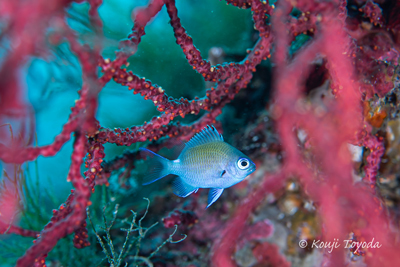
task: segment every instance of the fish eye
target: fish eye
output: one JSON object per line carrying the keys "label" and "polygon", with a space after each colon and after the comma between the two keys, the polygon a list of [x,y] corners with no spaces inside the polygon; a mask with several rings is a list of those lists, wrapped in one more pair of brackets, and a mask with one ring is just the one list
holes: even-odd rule
{"label": "fish eye", "polygon": [[243,170],[248,168],[250,165],[250,163],[248,159],[244,158],[240,158],[237,163],[239,169]]}

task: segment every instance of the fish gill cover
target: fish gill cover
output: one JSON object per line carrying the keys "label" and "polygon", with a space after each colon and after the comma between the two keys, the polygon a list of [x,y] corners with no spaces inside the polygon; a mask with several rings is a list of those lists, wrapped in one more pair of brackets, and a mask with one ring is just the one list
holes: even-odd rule
{"label": "fish gill cover", "polygon": [[[399,176],[400,122],[398,113],[399,85],[400,6],[398,1],[381,0],[371,1],[311,1],[210,0],[184,1],[162,0],[138,1],[0,0],[0,155],[2,170],[0,189],[0,266],[361,266],[400,266],[399,250]],[[147,165],[139,151],[145,148],[170,158],[178,156],[169,153],[208,125],[213,125],[223,135],[225,141],[245,154],[256,164],[257,170],[244,180],[228,190],[207,210],[207,192],[200,190],[185,198],[174,196],[168,179],[141,186]]]}

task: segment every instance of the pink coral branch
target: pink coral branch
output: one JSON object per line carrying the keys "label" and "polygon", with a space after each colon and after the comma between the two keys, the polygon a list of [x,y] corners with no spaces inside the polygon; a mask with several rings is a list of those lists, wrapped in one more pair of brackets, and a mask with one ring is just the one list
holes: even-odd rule
{"label": "pink coral branch", "polygon": [[241,202],[243,203],[237,208],[235,213],[220,235],[220,238],[214,243],[212,259],[213,266],[233,267],[237,265],[232,261],[232,255],[235,249],[234,243],[235,245],[245,227],[246,221],[252,212],[265,198],[268,193],[273,193],[281,188],[284,183],[286,177],[279,173],[278,174],[268,175],[264,179],[263,183],[259,185],[258,189]]}
{"label": "pink coral branch", "polygon": [[40,48],[45,42],[43,33],[48,26],[51,19],[62,15],[63,8],[67,6],[72,1],[54,1],[49,5],[47,1],[43,0],[35,1],[27,3],[21,1],[5,0],[0,5],[0,16],[4,18],[9,18],[7,27],[2,31],[2,35],[6,35],[10,38],[10,42],[14,45],[12,50],[8,54],[0,70],[0,99],[1,97],[0,113],[12,109],[19,109],[24,106],[21,99],[22,95],[20,82],[18,82],[17,73],[19,66],[24,63],[26,57],[40,50]]}
{"label": "pink coral branch", "polygon": [[56,154],[61,148],[70,138],[72,132],[76,130],[80,122],[80,118],[84,112],[86,104],[85,104],[88,92],[87,91],[87,87],[83,87],[81,94],[81,98],[76,101],[75,106],[71,108],[71,113],[68,120],[64,125],[62,130],[60,134],[56,136],[55,141],[50,145],[39,147],[20,147],[18,143],[15,143],[8,147],[3,144],[0,144],[0,159],[8,163],[15,163],[20,164],[24,162],[29,161],[36,159],[39,155],[46,156],[52,156]]}
{"label": "pink coral branch", "polygon": [[34,237],[36,238],[39,233],[40,232],[24,229],[20,227],[5,223],[2,221],[0,221],[0,234],[15,234],[27,237]]}
{"label": "pink coral branch", "polygon": [[70,138],[72,132],[76,130],[78,126],[82,126],[89,134],[94,133],[97,129],[97,121],[95,118],[95,113],[97,109],[97,96],[101,88],[101,87],[97,80],[96,69],[96,60],[100,51],[92,51],[88,49],[88,47],[80,45],[76,40],[76,36],[63,24],[66,33],[66,37],[70,43],[71,49],[77,56],[81,63],[85,77],[84,78],[85,83],[80,92],[81,97],[75,102],[75,106],[71,108],[71,113],[60,134],[56,136],[55,140],[53,144],[40,147],[19,147],[22,145],[18,143],[13,143],[10,148],[0,143],[0,159],[8,163],[18,163],[18,164],[36,159],[39,155],[46,156],[54,156]]}
{"label": "pink coral branch", "polygon": [[[358,230],[362,232],[364,239],[378,238],[390,246],[395,247],[389,236],[380,231],[378,235],[372,228],[378,225],[388,227],[385,221],[384,214],[379,211],[379,204],[375,203],[369,195],[369,190],[352,185],[350,156],[346,144],[361,127],[362,117],[361,108],[359,100],[358,86],[354,79],[353,67],[349,58],[343,53],[343,49],[349,48],[350,41],[333,15],[324,14],[322,33],[322,40],[326,43],[314,52],[324,52],[328,62],[328,67],[333,81],[339,88],[337,101],[329,108],[333,109],[320,121],[314,114],[308,112],[306,116],[299,114],[294,108],[300,95],[296,94],[297,84],[301,84],[299,79],[303,75],[290,75],[293,80],[289,83],[282,75],[278,74],[277,93],[277,106],[281,108],[281,117],[277,123],[285,149],[290,152],[287,158],[297,170],[304,170],[300,174],[301,179],[310,195],[320,206],[320,214],[325,229],[324,234],[326,241],[345,236],[348,232]],[[324,171],[320,175],[323,182],[318,184],[313,175],[302,167],[303,162],[298,155],[299,150],[294,148],[296,143],[290,128],[292,124],[304,126],[314,143],[314,151],[318,160],[317,164],[321,164]],[[388,250],[374,250],[376,256],[366,259],[376,264],[390,253]],[[335,266],[344,264],[343,254],[336,250],[330,259]],[[331,200],[340,198],[347,200],[347,205],[332,205]],[[349,204],[354,210],[362,210],[361,214],[345,214]],[[367,226],[356,225],[360,215],[367,221]],[[286,91],[294,91],[291,104],[288,98]],[[303,63],[310,62],[312,58],[297,61]],[[281,69],[282,73],[287,73],[285,69]],[[301,52],[304,56],[307,49]],[[379,161],[372,164],[378,166]],[[386,256],[377,256],[380,254],[386,254]]]}
{"label": "pink coral branch", "polygon": [[[294,173],[299,176],[311,198],[319,204],[320,214],[324,227],[324,240],[332,240],[339,237],[344,238],[350,231],[360,231],[365,239],[378,238],[390,247],[388,250],[373,250],[374,256],[365,260],[376,265],[394,252],[395,244],[385,232],[371,229],[380,226],[388,227],[384,215],[380,210],[378,202],[374,202],[369,189],[352,185],[350,156],[346,145],[355,135],[362,124],[362,113],[358,88],[350,58],[343,51],[352,49],[351,42],[341,27],[342,21],[336,19],[332,13],[324,8],[325,13],[320,10],[322,19],[319,34],[314,41],[297,54],[292,64],[287,63],[287,50],[288,42],[287,27],[285,23],[289,8],[289,3],[281,0],[272,18],[276,48],[274,59],[277,65],[276,70],[277,77],[275,99],[274,113],[283,148],[286,153],[285,164],[282,168],[284,177]],[[329,71],[338,96],[336,103],[329,106],[330,112],[319,118],[315,113],[304,110],[299,105],[302,94],[300,85],[305,82],[301,80],[308,75],[308,65],[314,60],[318,53],[324,53],[327,59]],[[236,231],[241,231],[244,220],[239,211],[240,207],[237,214],[227,224],[230,236],[217,243],[213,261],[216,266],[235,266],[230,257],[235,249],[230,245],[236,242],[238,236]],[[314,152],[318,161],[310,163],[320,165],[323,169],[317,177],[306,167],[292,127],[303,127],[310,136],[313,143]],[[367,178],[373,183],[377,173],[377,169],[383,152],[383,146],[370,136],[370,138],[363,138],[362,144],[377,152],[370,156]],[[337,266],[344,264],[344,255],[339,251],[334,251],[329,258],[330,263]],[[341,198],[346,199],[348,205],[333,204],[331,200]],[[354,214],[347,214],[346,209],[350,206],[355,210],[362,211]],[[367,221],[367,225],[357,225],[360,215]],[[250,195],[247,203],[257,203],[255,195]]]}

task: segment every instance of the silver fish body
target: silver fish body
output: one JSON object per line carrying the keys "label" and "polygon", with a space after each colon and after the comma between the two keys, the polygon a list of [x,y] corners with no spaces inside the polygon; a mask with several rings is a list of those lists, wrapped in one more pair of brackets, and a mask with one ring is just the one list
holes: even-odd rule
{"label": "silver fish body", "polygon": [[173,182],[173,190],[176,195],[183,197],[187,196],[201,188],[211,188],[208,199],[208,207],[217,200],[222,193],[224,189],[236,184],[255,171],[256,167],[254,163],[245,155],[234,147],[223,141],[223,138],[214,127],[209,126],[197,134],[188,142],[176,160],[169,160],[149,150],[142,148],[141,150],[144,155],[149,157],[149,164],[151,165],[143,183],[144,185],[149,184],[171,174],[177,176]]}

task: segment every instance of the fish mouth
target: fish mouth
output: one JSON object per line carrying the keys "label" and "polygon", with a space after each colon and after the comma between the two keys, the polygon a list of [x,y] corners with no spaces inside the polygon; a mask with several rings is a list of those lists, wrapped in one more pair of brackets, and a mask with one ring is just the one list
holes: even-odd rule
{"label": "fish mouth", "polygon": [[249,169],[249,174],[253,173],[256,169],[256,166],[254,165],[250,167],[252,168]]}

